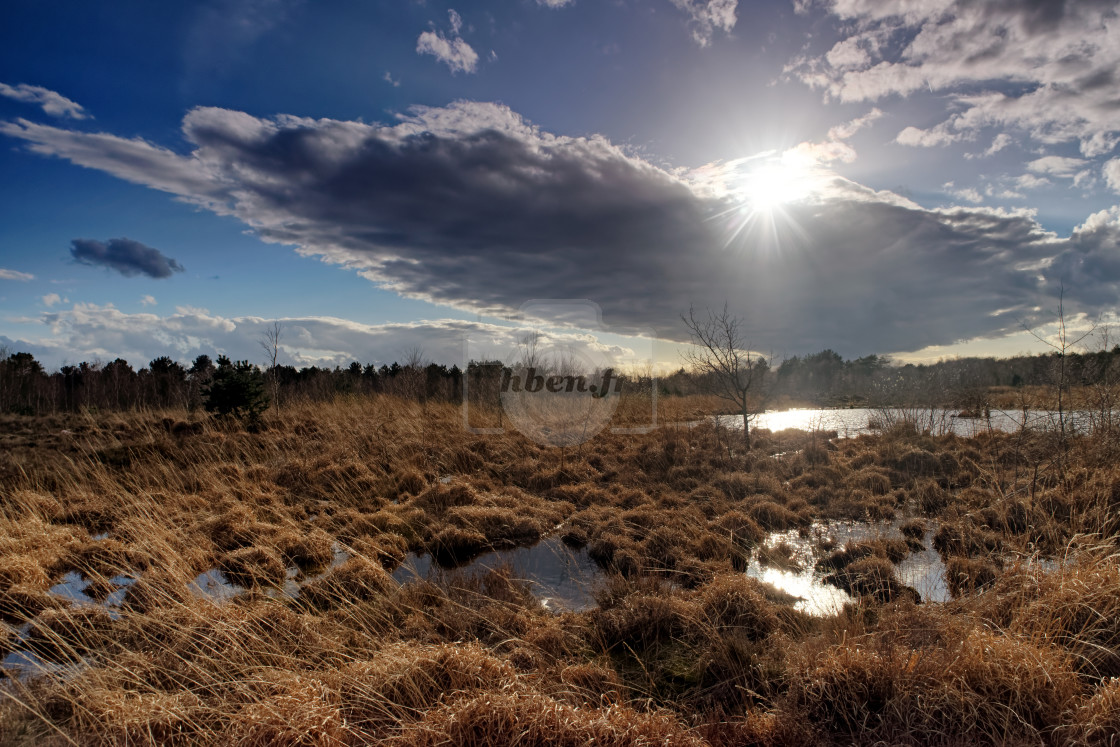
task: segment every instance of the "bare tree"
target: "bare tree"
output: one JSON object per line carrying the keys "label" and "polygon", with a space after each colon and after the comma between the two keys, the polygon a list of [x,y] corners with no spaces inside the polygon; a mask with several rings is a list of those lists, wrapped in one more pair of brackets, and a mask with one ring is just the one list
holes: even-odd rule
{"label": "bare tree", "polygon": [[265,353],[269,366],[266,374],[269,382],[271,399],[274,407],[279,409],[278,394],[279,381],[277,365],[280,342],[282,337],[282,324],[277,321],[271,327],[263,333],[258,342]]}
{"label": "bare tree", "polygon": [[720,314],[708,309],[705,315],[698,316],[694,308],[690,308],[687,316],[681,315],[692,340],[692,347],[681,355],[693,369],[707,379],[710,392],[733,404],[742,417],[744,445],[750,447],[750,426],[752,398],[757,400],[759,385],[768,365],[764,358],[753,353],[743,334],[742,320],[729,313],[726,302]]}
{"label": "bare tree", "polygon": [[398,380],[397,394],[405,398],[421,402],[425,401],[426,393],[426,378],[425,369],[427,365],[425,354],[423,348],[419,346],[413,346],[406,349],[402,352],[403,367],[397,376]]}
{"label": "bare tree", "polygon": [[1065,411],[1067,403],[1066,393],[1070,390],[1069,371],[1069,357],[1085,339],[1094,333],[1098,325],[1095,321],[1090,323],[1088,329],[1074,339],[1067,328],[1064,307],[1064,283],[1059,286],[1057,317],[1057,341],[1052,341],[1021,322],[1024,329],[1039,341],[1051,347],[1055,352],[1056,359],[1052,376],[1057,392],[1057,401],[1060,438],[1064,446],[1067,433]]}

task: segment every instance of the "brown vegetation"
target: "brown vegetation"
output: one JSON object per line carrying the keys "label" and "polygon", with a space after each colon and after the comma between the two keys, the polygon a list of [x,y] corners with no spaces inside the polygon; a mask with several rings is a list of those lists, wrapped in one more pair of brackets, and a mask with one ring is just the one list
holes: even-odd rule
{"label": "brown vegetation", "polygon": [[[665,427],[645,435],[606,433],[562,454],[514,434],[478,436],[461,429],[458,408],[377,397],[285,408],[256,433],[184,412],[57,416],[9,420],[0,481],[0,649],[38,662],[31,673],[12,667],[0,687],[0,743],[9,744],[566,744],[1106,744],[1118,727],[1120,659],[1120,481],[1114,445],[1101,438],[993,433],[971,439],[928,435],[902,425],[885,434],[830,441],[818,434],[755,432],[750,450],[711,424]],[[551,534],[585,551],[603,572],[592,609],[551,612],[509,568],[452,570],[484,552],[531,544]],[[793,609],[791,597],[742,573],[750,560],[792,569],[804,563],[790,543],[798,534],[821,549],[819,570],[856,599],[835,617],[812,617]],[[921,547],[928,531],[947,566],[952,601],[931,605],[899,581],[895,565]],[[901,533],[840,544],[818,534],[816,521],[893,521]],[[445,569],[403,584],[391,574],[411,553],[432,555]],[[86,580],[89,603],[74,604],[49,590],[71,572]],[[231,598],[205,595],[194,579],[214,570],[238,588]],[[697,403],[668,401],[667,420],[683,423]]]}

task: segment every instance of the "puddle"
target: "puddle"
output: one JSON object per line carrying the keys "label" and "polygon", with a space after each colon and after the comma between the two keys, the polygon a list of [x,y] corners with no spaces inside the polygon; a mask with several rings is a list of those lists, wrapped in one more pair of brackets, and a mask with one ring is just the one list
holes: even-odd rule
{"label": "puddle", "polygon": [[[308,575],[295,566],[287,567],[282,585],[263,588],[263,593],[270,598],[284,598],[297,599],[303,585],[319,579],[332,569],[342,564],[352,556],[337,542],[332,545],[332,560],[326,567],[322,567],[318,572]],[[223,603],[246,592],[246,587],[231,583],[226,574],[219,569],[213,568],[198,575],[187,587],[194,594],[215,603]]]}
{"label": "puddle", "polygon": [[223,572],[215,568],[201,573],[188,585],[188,589],[195,595],[216,603],[224,602],[237,596],[244,591],[242,587],[232,584]]}
{"label": "puddle", "polygon": [[65,673],[79,669],[82,665],[71,662],[61,663],[45,660],[35,653],[25,649],[26,642],[32,626],[32,622],[27,622],[17,628],[7,624],[3,624],[7,629],[16,635],[17,639],[13,644],[15,649],[6,655],[0,665],[4,675],[21,680],[26,680],[33,676]]}
{"label": "puddle", "polygon": [[70,571],[64,575],[61,581],[50,588],[50,593],[68,600],[75,606],[86,605],[102,606],[106,609],[112,619],[118,619],[120,615],[120,609],[129,587],[137,580],[131,576],[119,575],[112,577],[109,582],[117,587],[107,594],[100,600],[90,595],[87,590],[91,586],[91,582],[87,580],[77,571]]}
{"label": "puddle", "polygon": [[564,544],[559,537],[551,536],[532,546],[489,552],[464,565],[452,570],[445,569],[432,562],[431,556],[410,554],[403,564],[391,575],[401,584],[417,579],[433,578],[445,573],[456,572],[472,573],[481,570],[509,567],[517,578],[527,580],[531,585],[534,594],[543,606],[553,612],[586,610],[596,605],[592,590],[603,573],[590,558],[586,549],[575,550]]}
{"label": "puddle", "polygon": [[265,595],[271,598],[281,598],[298,599],[302,587],[325,576],[330,570],[344,564],[352,555],[337,542],[332,545],[332,559],[328,566],[322,568],[317,572],[309,575],[304,573],[300,568],[293,566],[287,568],[284,581],[279,587],[270,587],[264,590]]}
{"label": "puddle", "polygon": [[[767,547],[775,547],[784,541],[792,550],[792,559],[799,571],[762,565],[755,554],[745,571],[748,575],[798,598],[793,608],[811,615],[828,616],[838,614],[845,603],[856,601],[849,594],[822,581],[829,572],[816,569],[816,562],[829,554],[816,548],[821,538],[833,538],[837,550],[850,541],[857,542],[878,539],[901,539],[900,521],[896,521],[871,524],[860,522],[822,522],[813,524],[807,536],[802,536],[798,530],[771,533],[764,542]],[[943,562],[931,545],[936,526],[927,527],[924,539],[925,550],[910,554],[894,567],[896,576],[900,582],[917,590],[923,602],[944,602],[950,599]]]}
{"label": "puddle", "polygon": [[[60,582],[50,587],[49,593],[70,602],[73,607],[98,606],[106,610],[112,620],[120,619],[122,605],[129,587],[136,582],[135,578],[123,575],[115,576],[108,580],[115,588],[98,600],[88,592],[92,583],[76,571],[70,571],[63,576]],[[11,642],[13,650],[4,657],[0,666],[9,675],[24,679],[33,675],[65,673],[79,669],[85,664],[71,662],[59,663],[46,660],[26,648],[26,642],[33,623],[27,622],[18,628],[5,624],[9,631],[15,634],[16,640]]]}

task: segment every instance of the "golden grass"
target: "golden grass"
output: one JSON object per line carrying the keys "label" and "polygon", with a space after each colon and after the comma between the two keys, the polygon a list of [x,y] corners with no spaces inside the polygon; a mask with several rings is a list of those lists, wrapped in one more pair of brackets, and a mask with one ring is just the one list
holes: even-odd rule
{"label": "golden grass", "polygon": [[[463,430],[458,408],[377,397],[284,408],[257,433],[187,413],[71,415],[13,421],[0,465],[0,652],[22,649],[43,662],[40,675],[0,681],[0,744],[594,744],[1107,743],[1117,729],[1120,665],[1120,471],[1105,444],[1080,436],[1060,443],[1044,435],[929,436],[911,429],[820,444],[820,435],[757,432],[750,452],[711,424],[693,424],[713,403],[672,397],[659,404],[662,420],[678,424],[645,434],[604,433],[561,454],[512,433],[480,437]],[[820,568],[859,600],[831,619],[794,612],[789,597],[742,574],[753,553],[766,563],[793,568],[793,549],[766,537],[831,518],[882,520],[897,517],[905,539],[879,538],[828,549]],[[450,569],[490,550],[529,545],[550,534],[586,551],[603,571],[593,609],[550,613],[510,568],[440,572],[402,585],[390,575],[412,553],[428,553]],[[898,581],[893,568],[935,528],[933,545],[946,560],[953,602],[914,605],[915,595]],[[119,607],[74,606],[48,590],[68,572],[80,573],[92,598],[105,599],[121,574],[132,579]],[[209,599],[190,585],[197,575],[216,569],[243,590],[231,599]],[[637,422],[643,413],[638,403],[624,403],[618,422]],[[300,593],[291,597],[279,589],[294,567]],[[21,640],[13,626],[31,623]]]}

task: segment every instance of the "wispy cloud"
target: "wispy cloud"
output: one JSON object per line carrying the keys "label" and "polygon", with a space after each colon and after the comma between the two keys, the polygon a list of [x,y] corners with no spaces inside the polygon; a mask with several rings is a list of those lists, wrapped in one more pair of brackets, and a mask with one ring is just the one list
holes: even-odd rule
{"label": "wispy cloud", "polygon": [[127,277],[142,275],[157,279],[170,277],[177,272],[185,270],[177,261],[162,254],[159,250],[127,238],[113,238],[105,242],[81,238],[72,240],[70,252],[75,261],[82,264],[105,267],[113,270]]}
{"label": "wispy cloud", "polygon": [[921,3],[910,0],[837,0],[825,4],[800,1],[796,7],[804,13],[811,7],[825,7],[840,22],[843,36],[826,54],[796,57],[785,69],[788,74],[842,102],[875,101],[894,95],[907,96],[927,91],[948,94],[954,114],[931,129],[906,128],[898,141],[914,145],[944,145],[975,135],[986,128],[1013,129],[1042,144],[1078,142],[1083,155],[1091,158],[1106,154],[1120,142],[1120,122],[1115,115],[1115,90],[1120,81],[1120,25],[1116,21],[1114,0],[1086,0],[1079,2],[1008,2],[1004,0],[943,0]]}
{"label": "wispy cloud", "polygon": [[13,270],[0,268],[0,279],[20,281],[24,282],[33,280],[35,276],[29,273],[22,272]]}
{"label": "wispy cloud", "polygon": [[476,71],[479,58],[474,49],[459,35],[462,25],[461,17],[453,8],[449,13],[451,32],[450,38],[439,31],[432,30],[421,33],[418,39],[416,50],[418,54],[430,54],[448,66],[453,73],[463,72],[472,73]]}
{"label": "wispy cloud", "polygon": [[1102,173],[1109,187],[1115,192],[1120,193],[1120,158],[1115,158],[1108,161],[1102,168]]}
{"label": "wispy cloud", "polygon": [[23,84],[12,86],[0,82],[0,96],[23,102],[39,105],[46,114],[57,117],[77,119],[85,119],[89,116],[81,105],[52,90],[38,86]]}
{"label": "wispy cloud", "polygon": [[1046,156],[1030,162],[1026,164],[1027,169],[1033,172],[1063,178],[1073,178],[1079,170],[1083,168],[1086,163],[1083,159],[1068,157]]}
{"label": "wispy cloud", "polygon": [[729,34],[734,28],[737,21],[736,13],[738,0],[671,0],[674,6],[688,14],[693,39],[702,47],[708,46],[712,41],[716,32],[721,30]]}

